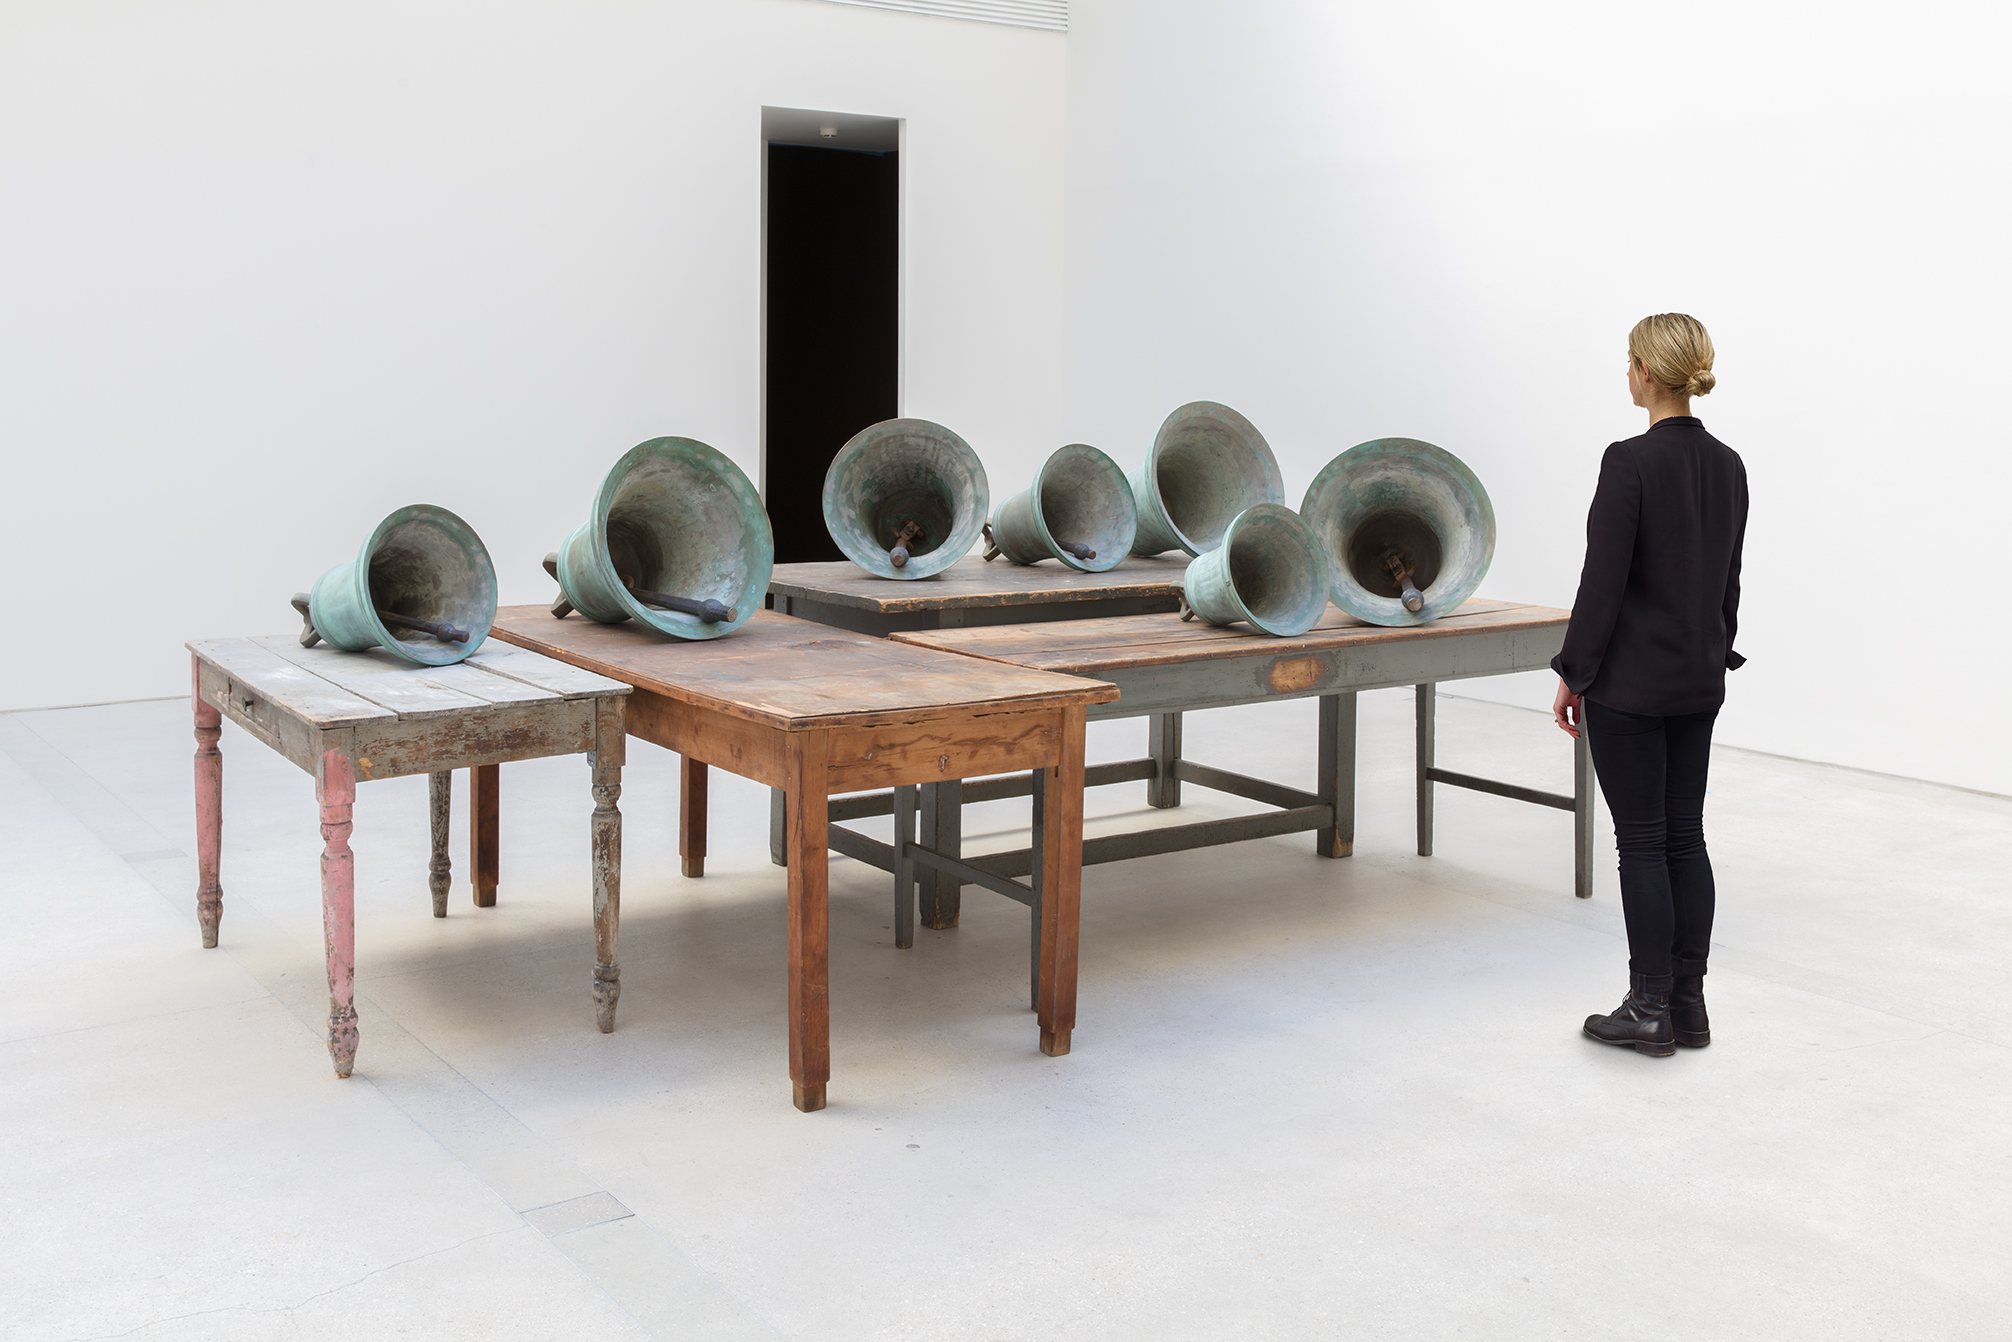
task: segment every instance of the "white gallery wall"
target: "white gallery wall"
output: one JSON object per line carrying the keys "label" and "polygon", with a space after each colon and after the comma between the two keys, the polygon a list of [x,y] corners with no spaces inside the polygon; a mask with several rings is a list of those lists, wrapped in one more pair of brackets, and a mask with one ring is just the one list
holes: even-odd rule
{"label": "white gallery wall", "polygon": [[903,410],[953,424],[987,456],[1056,440],[1060,430],[1063,35],[805,0],[651,0],[647,3],[93,3],[89,0],[11,0],[0,11],[0,521],[16,564],[10,655],[0,661],[0,709],[113,700],[186,691],[185,639],[299,627],[286,598],[353,553],[377,518],[404,502],[437,502],[464,515],[492,550],[505,603],[550,599],[539,559],[585,516],[600,475],[626,448],[656,434],[687,434],[718,446],[758,480],[760,389],[760,109],[764,104],[905,118]]}
{"label": "white gallery wall", "polygon": [[[1687,310],[1713,331],[1720,385],[1696,410],[1748,463],[1753,502],[1739,647],[1752,661],[1731,679],[1719,740],[1752,748],[2012,793],[2012,624],[1994,615],[2005,599],[2012,466],[2000,397],[2012,359],[2006,236],[2012,11],[1983,4],[1704,3],[1677,8],[1584,2],[1367,4],[1296,0],[1076,0],[1069,43],[1069,431],[1131,459],[1169,408],[1193,397],[1223,399],[1251,416],[1279,452],[1292,504],[1332,454],[1374,436],[1421,436],[1466,458],[1490,489],[1499,523],[1498,555],[1482,594],[1569,607],[1577,584],[1585,516],[1603,447],[1646,426],[1624,391],[1625,333],[1646,313]],[[1462,689],[1547,708],[1555,680],[1534,675]]]}

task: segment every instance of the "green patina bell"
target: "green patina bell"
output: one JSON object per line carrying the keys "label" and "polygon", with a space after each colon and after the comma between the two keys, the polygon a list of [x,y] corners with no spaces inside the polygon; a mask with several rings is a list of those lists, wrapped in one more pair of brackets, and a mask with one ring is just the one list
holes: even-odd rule
{"label": "green patina bell", "polygon": [[634,619],[665,635],[690,640],[715,639],[740,627],[762,606],[774,564],[774,544],[769,520],[757,491],[739,467],[716,449],[690,438],[666,437],[648,440],[627,452],[609,471],[596,494],[591,514],[545,562],[564,593],[552,612],[562,617],[571,609],[604,624]]}
{"label": "green patina bell", "polygon": [[1057,449],[1038,469],[1031,487],[999,506],[986,529],[991,544],[985,559],[1001,555],[1016,564],[1032,564],[1051,557],[1078,571],[1105,572],[1120,563],[1132,547],[1137,525],[1137,508],[1124,473],[1110,457],[1089,445],[1073,444]]}
{"label": "green patina bell", "polygon": [[295,595],[292,603],[307,621],[300,638],[305,647],[323,639],[336,648],[356,652],[379,645],[405,661],[428,667],[458,663],[481,647],[493,623],[497,602],[497,584],[489,554],[477,534],[457,515],[433,505],[410,505],[393,512],[377,525],[363,543],[354,561],[329,568],[314,584],[311,593]]}
{"label": "green patina bell", "polygon": [[1201,400],[1178,408],[1162,423],[1146,461],[1129,478],[1139,514],[1132,554],[1153,555],[1177,548],[1194,557],[1216,549],[1230,521],[1255,504],[1284,502],[1283,478],[1272,450],[1251,422],[1227,406]]}
{"label": "green patina bell", "polygon": [[1329,559],[1332,602],[1350,614],[1379,626],[1421,625],[1455,609],[1475,592],[1491,564],[1497,528],[1488,494],[1470,469],[1454,455],[1420,439],[1388,438],[1362,443],[1337,456],[1314,479],[1300,509],[1321,539]]}
{"label": "green patina bell", "polygon": [[984,466],[963,439],[940,424],[918,419],[892,419],[869,426],[854,436],[833,459],[824,484],[822,507],[828,531],[841,550],[860,567],[879,577],[901,580],[929,577],[965,557],[979,538],[991,503]]}
{"label": "green patina bell", "polygon": [[1328,606],[1329,577],[1326,553],[1313,530],[1300,515],[1280,504],[1264,503],[1240,512],[1224,529],[1220,546],[1188,564],[1183,580],[1183,619],[1198,618],[1214,626],[1243,621],[1268,634],[1290,636],[1304,633],[1317,623]]}

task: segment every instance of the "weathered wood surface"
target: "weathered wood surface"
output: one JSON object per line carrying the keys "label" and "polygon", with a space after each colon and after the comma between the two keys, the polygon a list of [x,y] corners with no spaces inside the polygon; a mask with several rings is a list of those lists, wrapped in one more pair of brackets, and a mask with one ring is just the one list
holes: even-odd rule
{"label": "weathered wood surface", "polygon": [[[499,608],[491,633],[501,640],[690,705],[788,732],[915,720],[933,716],[962,716],[982,708],[1000,709],[1105,702],[1117,696],[1111,686],[888,642],[762,610],[736,633],[706,642],[677,642],[631,624],[603,625],[575,615],[556,621],[542,605]],[[725,764],[701,752],[684,750],[712,764]]]}
{"label": "weathered wood surface", "polygon": [[[470,811],[469,815],[470,875],[473,903],[477,908],[495,906],[500,877],[500,765],[486,764],[470,768]],[[586,742],[591,746],[591,735]]]}
{"label": "weathered wood surface", "polygon": [[[1424,626],[1390,627],[1371,625],[1330,606],[1325,617],[1308,633],[1281,639],[1240,624],[1214,627],[1169,616],[1137,616],[1090,620],[897,633],[890,637],[896,642],[1075,675],[1092,675],[1116,670],[1190,663],[1201,660],[1253,657],[1273,659],[1394,643],[1415,643],[1517,629],[1564,629],[1569,611],[1474,597],[1453,613]],[[1287,660],[1274,675],[1281,693],[1312,687],[1293,685],[1293,666]]]}
{"label": "weathered wood surface", "polygon": [[1115,568],[1096,574],[1067,569],[1058,559],[1021,567],[1000,559],[988,564],[973,554],[931,578],[898,583],[872,576],[847,560],[776,565],[768,588],[772,593],[885,614],[962,607],[1010,606],[1171,595],[1185,570],[1188,556],[1128,557]]}

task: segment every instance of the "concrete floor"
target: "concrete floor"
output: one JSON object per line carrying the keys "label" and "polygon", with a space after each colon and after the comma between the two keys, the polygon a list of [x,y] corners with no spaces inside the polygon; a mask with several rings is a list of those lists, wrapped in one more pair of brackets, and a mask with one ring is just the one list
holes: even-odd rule
{"label": "concrete floor", "polygon": [[[311,780],[227,726],[223,947],[203,952],[194,924],[189,713],[179,701],[0,715],[0,1139],[0,1335],[10,1338],[1209,1338],[2003,1338],[2012,1335],[2012,1008],[2011,801],[1730,751],[1717,755],[1709,826],[1723,893],[1710,987],[1716,1044],[1661,1061],[1584,1041],[1579,1020],[1619,1001],[1626,973],[1610,847],[1591,903],[1571,899],[1568,815],[1442,788],[1437,857],[1410,853],[1409,695],[1363,696],[1358,855],[1323,862],[1305,835],[1086,871],[1080,1016],[1071,1056],[1043,1058],[1026,1000],[1024,911],[970,890],[963,926],[894,950],[886,877],[833,857],[831,1108],[795,1112],[785,1065],[782,873],[766,861],[764,793],[715,774],[713,858],[702,883],[677,876],[674,757],[637,742],[625,780],[624,994],[616,1033],[594,1031],[586,876],[587,770],[575,758],[506,767],[501,903],[475,911],[458,876],[449,919],[428,916],[424,779],[366,784],[356,810],[360,1051],[355,1079],[334,1080],[321,1042],[325,1005]],[[1567,789],[1569,745],[1540,714],[1449,698],[1439,726],[1444,766]],[[1311,701],[1191,717],[1190,755],[1288,781],[1312,777]],[[1142,813],[1142,784],[1092,792],[1090,832],[1247,809],[1192,787],[1182,813]],[[966,823],[993,845],[1014,843],[1025,803],[993,803]],[[1094,727],[1091,759],[1139,754],[1142,723]]]}

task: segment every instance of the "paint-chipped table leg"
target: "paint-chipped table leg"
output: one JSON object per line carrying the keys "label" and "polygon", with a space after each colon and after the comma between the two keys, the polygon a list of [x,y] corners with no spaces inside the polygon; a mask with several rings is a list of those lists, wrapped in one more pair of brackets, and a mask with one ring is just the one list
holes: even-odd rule
{"label": "paint-chipped table leg", "polygon": [[688,878],[703,878],[707,845],[708,765],[686,754],[681,757],[680,814],[679,845],[682,875]]}
{"label": "paint-chipped table leg", "polygon": [[196,749],[194,761],[194,790],[197,830],[197,853],[199,873],[197,912],[203,947],[215,948],[218,944],[222,897],[220,871],[222,808],[222,762],[220,750],[221,712],[203,700],[200,693],[200,665],[196,664],[192,696]]}
{"label": "paint-chipped table leg", "polygon": [[1316,792],[1322,804],[1333,807],[1333,825],[1316,831],[1316,852],[1323,857],[1338,858],[1352,856],[1355,827],[1355,788],[1357,720],[1357,694],[1353,692],[1319,697],[1318,775]]}
{"label": "paint-chipped table leg", "polygon": [[621,756],[617,754],[612,765],[598,752],[592,770],[592,793],[595,803],[590,823],[593,915],[596,945],[593,991],[599,1031],[612,1033],[620,991],[617,951],[620,905],[621,819],[617,803],[621,793]]}
{"label": "paint-chipped table leg", "polygon": [[1181,803],[1181,782],[1174,769],[1182,753],[1183,716],[1178,712],[1151,714],[1149,722],[1149,755],[1156,767],[1155,776],[1147,781],[1147,801],[1149,806],[1162,809],[1178,807]]}
{"label": "paint-chipped table leg", "polygon": [[830,1072],[828,978],[828,739],[823,731],[790,732],[786,749],[787,800],[788,980],[789,1061],[794,1104],[807,1113],[824,1108]]}
{"label": "paint-chipped table leg", "polygon": [[1428,683],[1415,686],[1415,764],[1417,853],[1421,856],[1432,856],[1434,841],[1434,781],[1431,775],[1435,763],[1436,741],[1436,685]]}
{"label": "paint-chipped table leg", "polygon": [[916,865],[909,848],[916,843],[917,785],[904,785],[893,788],[892,811],[895,854],[894,863],[895,904],[894,927],[896,948],[911,949],[914,942],[916,906]]}
{"label": "paint-chipped table leg", "polygon": [[354,1001],[354,860],[349,844],[356,784],[353,763],[346,754],[325,750],[317,781],[321,833],[325,843],[320,863],[330,1007],[328,1045],[337,1077],[349,1077],[360,1040]]}
{"label": "paint-chipped table leg", "polygon": [[452,778],[452,770],[433,771],[429,776],[429,811],[431,830],[432,851],[429,872],[429,884],[434,916],[439,919],[447,917],[447,903],[451,880],[451,860],[449,854]]}
{"label": "paint-chipped table leg", "polygon": [[492,764],[470,767],[470,875],[474,906],[486,908],[495,906],[500,878],[500,766]]}
{"label": "paint-chipped table leg", "polygon": [[1040,853],[1041,962],[1038,1001],[1041,1052],[1054,1057],[1070,1053],[1076,1010],[1082,843],[1086,708],[1080,705],[1061,709],[1060,761],[1037,779],[1042,818],[1042,839]]}

